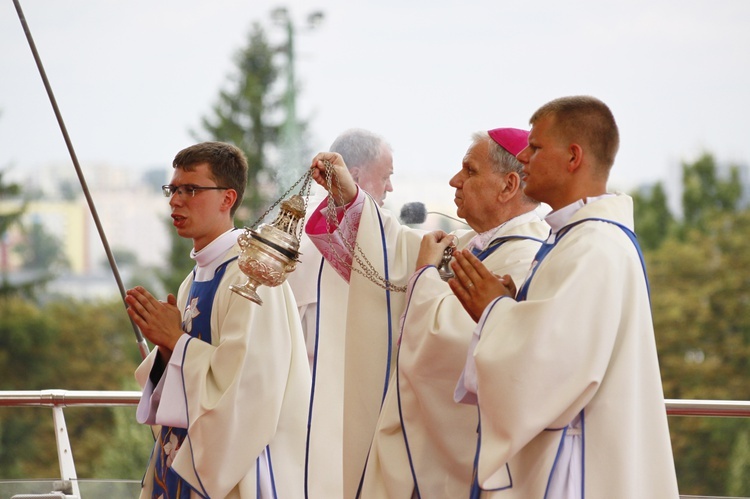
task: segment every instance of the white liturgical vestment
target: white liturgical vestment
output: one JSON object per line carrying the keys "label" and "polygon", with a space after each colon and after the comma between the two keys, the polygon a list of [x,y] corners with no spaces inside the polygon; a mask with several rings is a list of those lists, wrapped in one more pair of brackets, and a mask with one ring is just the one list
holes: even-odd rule
{"label": "white liturgical vestment", "polygon": [[[323,347],[324,336],[337,335],[338,355],[343,386],[317,377],[314,388],[314,405],[329,392],[331,383],[343,392],[343,497],[355,497],[359,489],[362,497],[410,497],[414,488],[407,450],[399,421],[398,393],[394,390],[396,357],[400,366],[403,361],[413,378],[404,384],[406,402],[404,408],[416,446],[413,458],[418,475],[425,479],[425,490],[437,491],[441,487],[448,487],[435,497],[445,497],[462,488],[467,493],[476,439],[477,407],[459,406],[452,401],[453,389],[459,376],[474,323],[451,294],[447,284],[440,280],[434,267],[425,270],[412,291],[416,325],[405,354],[398,354],[400,329],[399,318],[405,309],[408,293],[387,291],[356,271],[349,271],[334,254],[348,253],[347,245],[330,241],[320,228],[322,211],[308,221],[307,232],[329,262],[350,282],[346,294],[348,306],[345,326],[324,330],[325,314],[321,312],[320,341],[317,351],[319,357],[335,346]],[[354,257],[353,266],[363,270],[362,263],[371,262],[380,276],[386,276],[396,286],[405,286],[415,269],[415,263],[424,231],[404,227],[387,210],[382,210],[360,191],[341,223],[344,233],[349,234],[364,256]],[[534,212],[516,218],[499,229],[495,237],[519,235],[506,241],[487,259],[499,271],[522,278],[537,248],[549,229]],[[458,419],[470,435],[459,456],[452,455],[453,448],[443,446],[444,441],[457,442],[448,435],[438,434]],[[447,365],[433,386],[426,386],[418,377],[431,368],[438,372],[439,350],[447,346],[456,347],[452,353],[446,353]],[[459,247],[464,247],[477,233],[461,230]],[[421,324],[419,318],[423,313],[443,322],[427,330],[428,317]],[[423,413],[428,409],[444,410],[443,416]],[[461,470],[451,469],[444,475],[457,462],[461,462]],[[311,427],[316,434],[316,422],[314,418]],[[321,305],[327,300],[322,292]]]}
{"label": "white liturgical vestment", "polygon": [[553,224],[554,213],[547,217],[555,233],[545,257],[535,264],[519,294],[519,301],[504,296],[489,304],[477,327],[478,343],[470,355],[476,372],[462,380],[470,390],[475,382],[481,420],[477,475],[482,497],[509,499],[548,498],[662,499],[679,497],[653,329],[647,280],[639,251],[628,235],[633,228],[632,199],[624,195],[610,195],[584,203],[561,227]]}
{"label": "white liturgical vestment", "polygon": [[[476,406],[455,403],[453,397],[454,389],[466,359],[466,352],[475,324],[446,283],[442,281],[435,266],[417,270],[411,280],[401,331],[396,374],[393,378],[381,413],[369,458],[362,490],[362,498],[416,497],[443,499],[468,496],[476,445],[478,414]],[[473,248],[477,240],[485,239],[476,252],[490,271],[500,276],[508,274],[520,285],[542,241],[549,234],[549,228],[533,210],[507,221],[483,239],[471,230],[460,237],[456,248]]]}
{"label": "white liturgical vestment", "polygon": [[[349,269],[337,255],[344,256],[348,251],[347,245],[328,239],[323,204],[311,216],[306,226],[306,233],[327,259],[320,275],[320,285],[316,357],[313,366],[313,381],[307,467],[308,489],[310,499],[326,499],[330,497],[356,497],[383,399],[393,370],[399,317],[404,305],[404,293],[389,291],[374,283],[365,275]],[[361,188],[341,224],[346,240],[358,244],[368,261],[356,257],[351,265],[365,273],[372,269],[378,275],[387,277],[394,285],[405,286],[414,267],[416,252],[408,258],[398,240],[408,239],[418,247],[423,232],[411,230],[399,235],[395,227],[402,227],[397,219],[385,210],[380,210],[375,202]],[[320,231],[311,230],[315,225]]]}
{"label": "white liturgical vestment", "polygon": [[[310,384],[310,374],[296,304],[287,283],[274,287],[260,286],[257,291],[264,303],[260,306],[231,291],[230,284],[243,284],[246,279],[237,265],[238,245],[233,245],[218,256],[218,263],[233,259],[228,265],[216,293],[211,311],[211,344],[195,338],[182,342],[182,352],[175,352],[163,377],[165,387],[175,383],[180,384],[177,396],[187,418],[187,437],[170,465],[193,488],[191,497],[234,498],[278,497],[287,498],[302,498],[307,406]],[[159,420],[160,409],[158,398],[151,397],[154,387],[148,377],[159,349],[154,349],[136,371],[136,378],[145,390],[138,413],[148,415],[147,423],[175,425],[180,416],[178,411],[166,420]],[[193,278],[192,272],[181,285],[177,298],[178,309],[184,310]],[[154,463],[152,459],[145,476],[142,497],[151,497]],[[216,266],[215,260],[204,264]]]}

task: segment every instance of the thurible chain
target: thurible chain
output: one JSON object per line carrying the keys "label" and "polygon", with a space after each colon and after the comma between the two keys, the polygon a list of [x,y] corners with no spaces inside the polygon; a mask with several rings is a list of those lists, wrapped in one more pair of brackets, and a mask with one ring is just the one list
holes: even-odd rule
{"label": "thurible chain", "polygon": [[[350,270],[358,273],[383,289],[395,292],[405,292],[407,287],[394,285],[391,281],[380,275],[356,241],[352,244],[340,229],[336,215],[336,204],[333,193],[333,186],[334,180],[339,194],[339,205],[343,207],[345,205],[342,194],[340,180],[336,174],[330,161],[324,160],[326,187],[328,191],[326,221],[329,246],[334,256],[339,262]],[[333,244],[331,234],[334,230],[339,230],[343,242],[347,249],[351,253],[353,261],[358,263],[359,267],[350,264],[340,255]]]}

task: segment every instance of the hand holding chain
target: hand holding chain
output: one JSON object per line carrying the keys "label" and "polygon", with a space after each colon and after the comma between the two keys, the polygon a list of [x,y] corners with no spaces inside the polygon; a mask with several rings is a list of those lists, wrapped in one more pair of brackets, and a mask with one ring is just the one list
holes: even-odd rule
{"label": "hand holding chain", "polygon": [[[338,204],[343,207],[345,203],[342,193],[340,181],[329,161],[325,160],[325,179],[328,192],[326,218],[327,234],[329,245],[333,258],[350,270],[358,273],[383,289],[395,292],[406,292],[406,286],[398,286],[382,276],[366,256],[356,240],[352,243],[340,228],[336,214],[336,204],[333,193],[333,185],[335,181],[339,196]],[[355,266],[347,261],[337,250],[331,234],[334,230],[338,230],[345,245],[352,257],[352,262],[356,261],[359,267]]]}

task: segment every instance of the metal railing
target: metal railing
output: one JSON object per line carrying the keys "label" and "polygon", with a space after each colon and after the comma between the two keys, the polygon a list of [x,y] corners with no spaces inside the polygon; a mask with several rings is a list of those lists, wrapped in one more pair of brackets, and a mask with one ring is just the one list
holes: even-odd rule
{"label": "metal railing", "polygon": [[750,417],[750,401],[735,401],[707,400],[667,399],[666,401],[667,414],[673,416],[701,416],[724,417]]}
{"label": "metal railing", "polygon": [[[14,497],[26,497],[30,498],[55,497],[80,498],[80,490],[63,411],[65,407],[87,406],[91,407],[134,406],[138,404],[141,393],[137,391],[78,391],[57,389],[59,390],[25,391],[0,391],[0,407],[52,407],[54,421],[61,481],[54,485],[64,491],[64,495],[36,494],[19,495]],[[750,417],[750,401],[693,400],[666,399],[667,414],[671,416],[731,417]],[[686,499],[701,499],[706,496],[680,496]]]}
{"label": "metal railing", "polygon": [[77,475],[63,410],[64,407],[85,406],[108,407],[137,405],[141,395],[139,391],[80,391],[58,390],[44,390],[40,391],[0,391],[0,407],[48,407],[52,409],[61,479],[45,484],[53,489],[50,493],[42,494],[17,494],[11,497],[16,499],[47,498],[63,498],[76,499],[81,498],[80,486]]}
{"label": "metal railing", "polygon": [[122,406],[137,405],[141,395],[140,391],[76,391],[58,389],[58,390],[26,391],[0,391],[0,407],[21,407],[26,406],[49,407],[94,406]]}

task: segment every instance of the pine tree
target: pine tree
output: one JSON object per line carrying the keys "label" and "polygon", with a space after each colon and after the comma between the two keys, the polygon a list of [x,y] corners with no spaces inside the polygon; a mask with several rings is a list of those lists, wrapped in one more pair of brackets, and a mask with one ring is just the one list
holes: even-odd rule
{"label": "pine tree", "polygon": [[276,191],[269,183],[273,178],[268,158],[269,148],[279,139],[280,121],[276,115],[280,105],[280,97],[275,93],[274,86],[278,79],[280,73],[275,61],[275,49],[271,46],[261,25],[255,22],[250,33],[247,47],[239,51],[235,57],[236,73],[232,78],[230,89],[221,91],[210,117],[202,118],[202,125],[211,140],[228,142],[234,144],[245,152],[248,162],[248,183],[243,204],[244,209],[236,213],[240,220],[253,219],[259,216],[270,203],[269,197]]}

